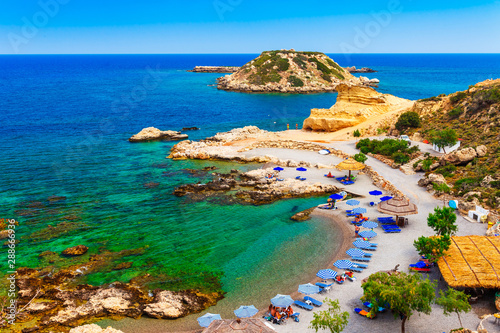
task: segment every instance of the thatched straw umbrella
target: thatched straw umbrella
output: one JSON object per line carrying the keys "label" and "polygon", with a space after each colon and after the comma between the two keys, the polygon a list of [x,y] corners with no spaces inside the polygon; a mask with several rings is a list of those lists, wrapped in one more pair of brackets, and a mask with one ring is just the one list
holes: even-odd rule
{"label": "thatched straw umbrella", "polygon": [[365,168],[365,164],[358,162],[351,158],[347,158],[341,162],[336,166],[337,169],[342,170],[348,170],[349,172],[349,179],[351,176],[351,171],[361,170]]}
{"label": "thatched straw umbrella", "polygon": [[225,319],[226,320],[215,320],[211,323],[209,327],[205,328],[201,333],[226,333],[230,332],[247,333],[275,333],[274,330],[266,326],[264,322],[258,319],[233,319],[229,320]]}
{"label": "thatched straw umbrella", "polygon": [[379,211],[385,214],[392,215],[396,215],[396,222],[399,216],[404,216],[409,215],[418,214],[418,209],[416,205],[410,202],[406,199],[402,197],[396,197],[386,201],[382,201],[382,202],[378,204],[378,211]]}

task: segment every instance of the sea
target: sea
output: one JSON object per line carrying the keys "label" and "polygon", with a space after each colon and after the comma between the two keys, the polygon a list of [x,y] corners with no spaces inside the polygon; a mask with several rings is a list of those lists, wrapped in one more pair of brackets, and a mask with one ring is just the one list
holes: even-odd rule
{"label": "sea", "polygon": [[[103,286],[118,281],[125,282],[149,274],[147,289],[197,289],[205,291],[223,290],[226,297],[208,311],[232,318],[232,311],[241,305],[254,305],[263,309],[277,293],[288,294],[296,291],[298,284],[312,280],[318,269],[325,268],[339,245],[340,236],[330,221],[317,218],[304,222],[294,222],[289,219],[295,213],[326,201],[324,197],[285,200],[267,205],[257,206],[236,204],[223,197],[200,200],[173,196],[175,186],[211,180],[213,172],[228,172],[234,168],[244,171],[259,168],[259,164],[243,164],[209,161],[174,161],[166,158],[175,142],[129,143],[127,139],[144,128],[152,126],[165,130],[180,130],[186,126],[200,129],[186,132],[191,140],[199,140],[217,133],[249,125],[272,131],[300,127],[312,108],[328,108],[335,103],[336,93],[302,95],[286,94],[251,94],[216,90],[216,79],[220,74],[186,72],[198,65],[242,66],[258,54],[178,54],[173,55],[0,55],[0,127],[1,131],[0,218],[18,220],[15,268],[25,267],[42,268],[49,272],[88,260],[90,255],[103,254],[109,260],[100,270],[79,276],[77,282]],[[480,81],[500,77],[500,54],[328,54],[342,66],[370,67],[378,72],[360,75],[381,80],[377,91],[411,99],[419,99],[463,90]],[[100,325],[111,325],[126,332],[178,331],[198,328],[196,320],[200,313],[179,320],[165,321],[152,319],[104,321]],[[89,247],[89,252],[82,257],[68,258],[59,255],[64,249],[81,244]],[[1,272],[7,272],[7,249],[4,245],[0,264]],[[205,172],[200,169],[214,165],[216,170]],[[116,269],[120,263],[129,268]],[[38,256],[47,250],[50,256]]]}

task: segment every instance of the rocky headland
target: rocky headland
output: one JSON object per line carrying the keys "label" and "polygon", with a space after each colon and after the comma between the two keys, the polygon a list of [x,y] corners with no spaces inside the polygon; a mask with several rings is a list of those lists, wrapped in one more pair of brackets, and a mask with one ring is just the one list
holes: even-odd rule
{"label": "rocky headland", "polygon": [[352,67],[345,67],[346,70],[351,73],[372,73],[377,72],[377,71],[370,68],[365,67],[357,69],[355,66],[350,66]]}
{"label": "rocky headland", "polygon": [[240,67],[230,66],[195,66],[192,70],[188,70],[188,72],[205,73],[233,73],[239,70]]}
{"label": "rocky headland", "polygon": [[154,127],[147,127],[142,130],[138,133],[129,138],[128,141],[133,142],[145,142],[150,141],[171,140],[169,141],[183,140],[188,138],[188,134],[181,134],[181,132],[168,130],[166,131],[162,131]]}
{"label": "rocky headland", "polygon": [[323,53],[317,52],[301,52],[293,50],[267,51],[263,52],[260,56],[244,65],[236,72],[218,79],[217,89],[244,92],[260,92],[303,93],[334,92],[339,82],[351,85],[361,85],[368,83],[352,75]]}
{"label": "rocky headland", "polygon": [[337,131],[341,129],[351,127],[395,111],[409,108],[413,105],[412,101],[396,97],[392,95],[379,93],[372,88],[368,87],[352,86],[344,84],[337,85],[338,95],[336,103],[330,109],[312,109],[311,114],[304,122],[303,129],[307,130],[331,132]]}

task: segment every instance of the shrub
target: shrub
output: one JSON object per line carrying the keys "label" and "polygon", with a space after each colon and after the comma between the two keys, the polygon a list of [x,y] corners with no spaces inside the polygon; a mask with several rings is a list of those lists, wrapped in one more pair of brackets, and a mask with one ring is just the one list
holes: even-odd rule
{"label": "shrub", "polygon": [[459,92],[454,95],[455,96],[450,97],[450,101],[454,104],[459,102],[468,96],[467,95],[465,92]]}
{"label": "shrub", "polygon": [[293,87],[300,87],[304,86],[304,82],[299,78],[293,75],[292,75],[288,77],[288,82],[290,82]]}
{"label": "shrub", "polygon": [[456,143],[458,139],[455,130],[451,128],[447,128],[440,131],[433,131],[430,136],[430,141],[438,147],[442,149],[446,154],[445,147],[452,146]]}
{"label": "shrub", "polygon": [[281,71],[285,71],[289,69],[289,63],[288,59],[284,58],[280,58],[276,63],[276,66],[278,66],[278,70]]}
{"label": "shrub", "polygon": [[416,128],[420,126],[420,118],[417,112],[409,111],[400,115],[400,116],[398,120],[395,125],[396,128],[400,131],[411,127]]}
{"label": "shrub", "polygon": [[362,153],[359,153],[354,155],[354,160],[355,160],[361,163],[365,163],[366,159],[367,161],[367,157],[366,155]]}
{"label": "shrub", "polygon": [[361,135],[360,131],[358,130],[360,129],[356,129],[353,133],[353,136],[356,137],[360,137]]}
{"label": "shrub", "polygon": [[422,169],[425,171],[430,171],[430,166],[434,163],[433,159],[429,158],[425,159],[422,163]]}
{"label": "shrub", "polygon": [[410,158],[409,156],[405,154],[400,152],[396,152],[391,156],[394,161],[395,162],[400,164],[404,164],[409,162]]}
{"label": "shrub", "polygon": [[307,67],[307,65],[304,60],[308,59],[303,56],[297,55],[299,56],[294,57],[293,60],[301,69],[306,69]]}
{"label": "shrub", "polygon": [[450,111],[448,112],[448,116],[453,119],[457,118],[463,113],[463,109],[459,106],[454,108]]}
{"label": "shrub", "polygon": [[447,164],[447,165],[440,167],[435,170],[435,174],[436,173],[443,175],[445,177],[451,177],[456,170],[457,169],[455,165],[451,164]]}
{"label": "shrub", "polygon": [[421,102],[432,101],[440,101],[441,99],[441,98],[435,96],[431,97],[418,100]]}

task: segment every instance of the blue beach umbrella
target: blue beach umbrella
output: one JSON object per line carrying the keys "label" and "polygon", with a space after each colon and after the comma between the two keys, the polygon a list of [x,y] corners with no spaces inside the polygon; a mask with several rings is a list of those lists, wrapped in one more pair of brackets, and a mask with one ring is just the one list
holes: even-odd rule
{"label": "blue beach umbrella", "polygon": [[352,257],[358,257],[371,256],[371,254],[368,254],[361,250],[361,249],[356,248],[352,248],[348,250],[347,249],[346,254]]}
{"label": "blue beach umbrella", "polygon": [[349,199],[351,200],[347,200],[346,203],[347,204],[351,206],[354,206],[359,205],[360,202],[359,201],[354,199]]}
{"label": "blue beach umbrella", "polygon": [[254,316],[257,312],[258,314],[258,309],[256,308],[252,305],[248,306],[241,306],[236,310],[234,310],[234,314],[238,317],[241,318],[245,318]]}
{"label": "blue beach umbrella", "polygon": [[364,249],[372,247],[371,243],[365,241],[359,240],[357,240],[353,242],[353,245],[358,248]]}
{"label": "blue beach umbrella", "polygon": [[315,294],[319,292],[320,290],[321,289],[317,286],[310,283],[305,284],[299,285],[298,290],[299,293],[302,293],[307,295],[310,294]]}
{"label": "blue beach umbrella", "polygon": [[276,167],[272,170],[279,171],[283,171],[284,169],[284,168],[277,166],[279,167]]}
{"label": "blue beach umbrella", "polygon": [[215,314],[207,313],[206,314],[196,319],[201,327],[208,327],[212,321],[217,320],[222,320],[221,316],[219,314]]}
{"label": "blue beach umbrella", "polygon": [[300,167],[295,169],[298,171],[307,171],[307,169],[302,167]]}
{"label": "blue beach umbrella", "polygon": [[378,223],[371,221],[365,221],[367,222],[363,222],[361,226],[364,228],[371,229],[373,229],[378,227]]}
{"label": "blue beach umbrella", "polygon": [[327,279],[333,279],[337,276],[337,272],[331,269],[322,269],[321,271],[320,269],[316,275],[322,279],[326,280]]}
{"label": "blue beach umbrella", "polygon": [[367,212],[366,208],[358,207],[354,208],[352,211],[352,213],[357,214],[362,214]]}
{"label": "blue beach umbrella", "polygon": [[381,201],[385,201],[389,200],[393,198],[392,196],[383,196],[385,197],[381,197],[380,200]]}
{"label": "blue beach umbrella", "polygon": [[363,231],[359,232],[359,235],[364,238],[372,238],[378,235],[377,234],[377,233],[372,230],[365,230],[367,231]]}
{"label": "blue beach umbrella", "polygon": [[335,200],[337,200],[342,199],[343,197],[343,196],[337,193],[335,194],[333,194],[328,197]]}
{"label": "blue beach umbrella", "polygon": [[288,295],[277,294],[276,296],[271,299],[271,302],[274,306],[279,307],[286,308],[294,303],[294,300]]}
{"label": "blue beach umbrella", "polygon": [[337,260],[333,265],[338,268],[341,269],[348,269],[353,267],[354,265],[354,263],[348,260]]}
{"label": "blue beach umbrella", "polygon": [[369,194],[372,195],[377,196],[382,194],[382,192],[378,190],[373,190],[375,191],[370,191]]}

